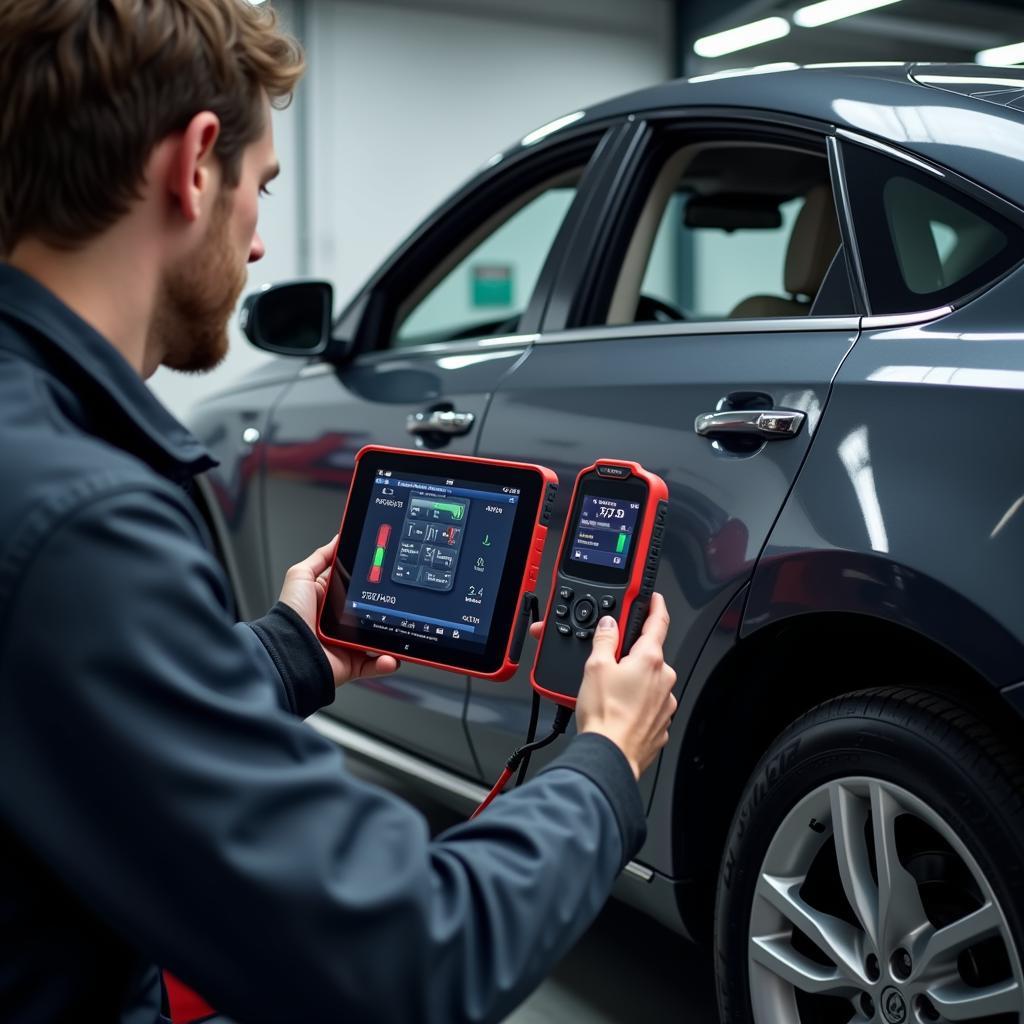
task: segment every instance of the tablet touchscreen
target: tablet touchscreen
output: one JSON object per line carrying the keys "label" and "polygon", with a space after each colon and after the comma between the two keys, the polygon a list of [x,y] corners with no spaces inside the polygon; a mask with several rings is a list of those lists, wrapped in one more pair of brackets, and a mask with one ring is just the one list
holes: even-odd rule
{"label": "tablet touchscreen", "polygon": [[320,626],[324,637],[452,667],[486,674],[502,667],[517,610],[544,485],[542,474],[527,467],[372,449],[360,453]]}

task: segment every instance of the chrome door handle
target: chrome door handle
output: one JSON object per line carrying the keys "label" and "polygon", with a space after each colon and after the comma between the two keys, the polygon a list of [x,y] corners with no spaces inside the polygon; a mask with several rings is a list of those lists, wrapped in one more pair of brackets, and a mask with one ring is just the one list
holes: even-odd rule
{"label": "chrome door handle", "polygon": [[408,415],[406,423],[406,428],[408,432],[417,436],[436,433],[454,436],[466,434],[472,427],[475,421],[475,414],[467,412],[460,412],[449,410],[437,410],[430,412],[422,412]]}
{"label": "chrome door handle", "polygon": [[767,441],[789,439],[798,435],[806,418],[804,412],[787,410],[732,410],[700,415],[696,417],[694,429],[701,436],[725,435],[730,436],[755,436]]}

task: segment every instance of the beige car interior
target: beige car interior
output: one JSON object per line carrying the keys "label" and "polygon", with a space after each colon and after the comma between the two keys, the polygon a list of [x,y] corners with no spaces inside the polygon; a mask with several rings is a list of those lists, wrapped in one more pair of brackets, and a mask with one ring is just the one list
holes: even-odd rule
{"label": "beige car interior", "polygon": [[[634,322],[642,285],[656,237],[671,196],[682,189],[704,196],[718,192],[789,196],[804,195],[804,203],[791,231],[780,288],[786,295],[754,295],[744,298],[729,312],[729,318],[761,318],[807,316],[841,241],[824,157],[793,147],[777,144],[753,144],[743,141],[717,141],[691,144],[678,150],[665,162],[649,194],[628,247],[609,308],[608,324],[626,324]],[[755,168],[760,178],[753,177]]]}

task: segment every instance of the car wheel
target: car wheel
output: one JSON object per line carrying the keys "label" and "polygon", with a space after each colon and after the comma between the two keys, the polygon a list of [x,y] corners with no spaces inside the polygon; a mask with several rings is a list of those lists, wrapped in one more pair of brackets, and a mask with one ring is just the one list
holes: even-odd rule
{"label": "car wheel", "polygon": [[772,745],[749,781],[730,829],[719,878],[716,908],[716,966],[719,1007],[723,1024],[845,1024],[850,1021],[898,1024],[957,1021],[1014,1024],[1024,1021],[1024,985],[1020,954],[1024,932],[1024,772],[1021,758],[972,713],[936,695],[905,689],[883,689],[852,694],[824,703],[798,720]]}

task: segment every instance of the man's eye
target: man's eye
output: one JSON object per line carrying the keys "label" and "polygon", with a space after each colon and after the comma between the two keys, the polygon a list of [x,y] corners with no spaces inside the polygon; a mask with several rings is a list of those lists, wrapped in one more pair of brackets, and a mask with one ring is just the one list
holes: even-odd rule
{"label": "man's eye", "polygon": [[260,187],[259,195],[262,197],[268,197],[272,195],[271,191],[265,185]]}

